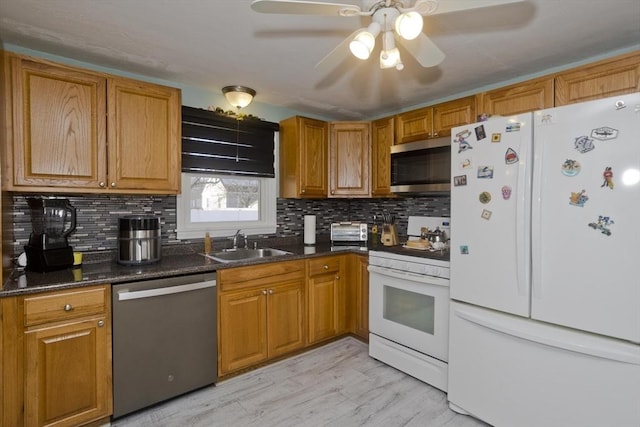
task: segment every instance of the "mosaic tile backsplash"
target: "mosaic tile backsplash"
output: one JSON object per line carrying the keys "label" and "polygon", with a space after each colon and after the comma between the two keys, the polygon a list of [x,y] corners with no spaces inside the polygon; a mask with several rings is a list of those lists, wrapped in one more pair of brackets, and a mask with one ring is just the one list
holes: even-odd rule
{"label": "mosaic tile backsplash", "polygon": [[[277,199],[277,226],[276,237],[297,237],[303,234],[304,215],[317,215],[316,219],[318,234],[328,236],[331,223],[341,221],[364,221],[372,225],[375,217],[379,224],[382,213],[395,215],[400,237],[406,235],[407,217],[413,215],[436,216],[450,216],[450,198],[446,196],[382,199],[337,199],[315,200]],[[66,196],[77,211],[77,222],[76,231],[69,236],[69,243],[77,251],[116,250],[118,237],[118,218],[127,215],[155,215],[161,217],[162,245],[190,243],[176,239],[176,196],[136,196],[70,195]],[[30,195],[14,194],[14,255],[17,256],[28,241],[31,230],[31,220],[26,200]]]}

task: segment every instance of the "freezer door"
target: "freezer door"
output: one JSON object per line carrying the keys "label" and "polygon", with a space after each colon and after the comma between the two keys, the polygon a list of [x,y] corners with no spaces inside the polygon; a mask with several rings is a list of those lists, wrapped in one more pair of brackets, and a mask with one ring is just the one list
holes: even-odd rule
{"label": "freezer door", "polygon": [[599,427],[603,426],[638,427],[640,422],[640,346],[608,338],[571,330],[463,304],[452,302],[451,306],[448,397],[453,409],[461,409],[495,426],[566,426]]}
{"label": "freezer door", "polygon": [[451,234],[451,298],[522,316],[529,316],[530,295],[530,197],[532,126],[531,113],[507,118],[498,117],[485,122],[454,128],[452,132],[452,166],[451,215],[453,227]]}
{"label": "freezer door", "polygon": [[640,343],[640,182],[640,93],[535,112],[534,179],[532,239],[533,247],[532,318]]}

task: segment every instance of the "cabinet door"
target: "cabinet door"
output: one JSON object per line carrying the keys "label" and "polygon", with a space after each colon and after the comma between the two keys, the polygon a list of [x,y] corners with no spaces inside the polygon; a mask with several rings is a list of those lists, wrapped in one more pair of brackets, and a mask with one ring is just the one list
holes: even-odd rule
{"label": "cabinet door", "polygon": [[110,335],[108,323],[104,316],[84,321],[30,331],[25,334],[25,425],[30,426],[72,426],[111,415],[111,382]]}
{"label": "cabinet door", "polygon": [[221,376],[239,369],[247,367],[260,362],[266,360],[268,355],[267,351],[266,298],[266,290],[248,290],[248,291],[220,294],[219,301],[220,328],[219,347],[220,369],[219,375]]}
{"label": "cabinet door", "polygon": [[108,96],[109,186],[117,190],[147,190],[171,193],[177,193],[180,187],[181,157],[180,129],[181,123],[181,97],[178,89],[121,78],[113,78],[108,80]]}
{"label": "cabinet door", "polygon": [[330,188],[329,197],[369,197],[370,181],[369,175],[370,167],[370,151],[369,122],[337,122],[330,125],[329,149],[330,157],[329,166]]}
{"label": "cabinet door", "polygon": [[299,121],[300,127],[300,160],[301,168],[299,178],[299,185],[301,197],[326,197],[328,184],[327,174],[328,162],[328,124],[325,122],[304,118]]}
{"label": "cabinet door", "polygon": [[526,112],[534,111],[553,107],[554,97],[554,83],[553,78],[549,77],[520,83],[506,87],[493,90],[478,95],[478,106],[480,114],[507,116],[520,114]]}
{"label": "cabinet door", "polygon": [[308,343],[311,344],[334,337],[347,331],[348,325],[346,313],[346,290],[344,277],[346,262],[346,258],[342,256],[330,256],[307,261],[309,274],[308,283]]}
{"label": "cabinet door", "polygon": [[355,334],[367,340],[368,340],[369,329],[369,276],[367,268],[368,266],[368,258],[365,256],[360,256],[356,255],[355,257],[354,274],[354,280],[351,285],[355,287]]}
{"label": "cabinet door", "polygon": [[395,117],[395,131],[396,133],[395,144],[407,143],[426,139],[432,137],[433,121],[433,111],[431,107],[426,107],[399,114]]}
{"label": "cabinet door", "polygon": [[433,107],[433,133],[432,137],[443,137],[451,135],[451,128],[476,122],[476,96],[472,96],[463,98],[437,105]]}
{"label": "cabinet door", "polygon": [[14,57],[12,61],[14,112],[12,155],[14,160],[5,162],[8,172],[13,168],[13,182],[15,186],[80,188],[99,188],[99,183],[106,180],[106,81],[104,77],[52,64],[31,61],[24,58]]}
{"label": "cabinet door", "polygon": [[640,54],[634,53],[615,59],[609,59],[558,74],[555,80],[555,106],[559,106],[636,92],[640,91]]}
{"label": "cabinet door", "polygon": [[273,286],[268,289],[267,306],[267,327],[268,357],[274,357],[304,347],[305,343],[304,324],[304,280],[299,280],[289,283]]}
{"label": "cabinet door", "polygon": [[391,171],[390,148],[393,144],[394,138],[394,120],[392,116],[384,119],[379,119],[372,122],[371,139],[372,154],[371,167],[371,186],[371,196],[388,197],[393,195],[390,189],[390,175]]}

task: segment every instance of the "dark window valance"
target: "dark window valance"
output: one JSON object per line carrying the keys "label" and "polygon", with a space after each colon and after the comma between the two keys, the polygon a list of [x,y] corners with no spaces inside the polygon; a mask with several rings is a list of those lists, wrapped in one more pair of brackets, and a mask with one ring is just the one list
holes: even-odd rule
{"label": "dark window valance", "polygon": [[275,177],[274,164],[274,133],[280,128],[277,123],[268,122],[255,118],[246,118],[239,120],[233,117],[223,115],[207,110],[182,106],[182,172],[207,173],[268,177]]}

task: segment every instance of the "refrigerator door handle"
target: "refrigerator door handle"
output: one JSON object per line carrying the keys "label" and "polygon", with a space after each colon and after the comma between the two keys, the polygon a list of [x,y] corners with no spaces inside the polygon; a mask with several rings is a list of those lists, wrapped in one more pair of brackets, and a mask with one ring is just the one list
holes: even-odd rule
{"label": "refrigerator door handle", "polygon": [[[532,153],[532,138],[528,139],[524,138],[520,148],[520,158],[522,159],[518,164],[517,185],[516,183],[517,193],[516,206],[515,211],[516,219],[515,223],[517,284],[519,294],[528,296],[529,292],[530,276],[530,265],[528,260],[530,259],[530,237],[531,223],[530,194],[531,176],[530,157]],[[531,128],[530,132],[534,132]]]}
{"label": "refrigerator door handle", "polygon": [[[533,161],[533,182],[531,198],[532,202],[531,211],[531,265],[532,269],[531,286],[531,290],[532,298],[540,299],[542,296],[542,286],[539,274],[541,263],[541,241],[542,237],[540,228],[534,225],[540,224],[541,218],[541,199],[543,166],[542,162],[544,143],[538,143],[532,153]],[[534,123],[538,123],[542,116],[544,111],[534,113]]]}
{"label": "refrigerator door handle", "polygon": [[576,341],[555,339],[551,334],[540,334],[535,331],[519,328],[515,325],[510,325],[506,322],[473,313],[460,308],[456,308],[453,315],[485,328],[504,334],[535,343],[559,349],[609,360],[636,365],[640,365],[640,351],[633,349],[636,351],[625,351],[625,349],[616,349],[593,342],[588,345],[583,341]]}

